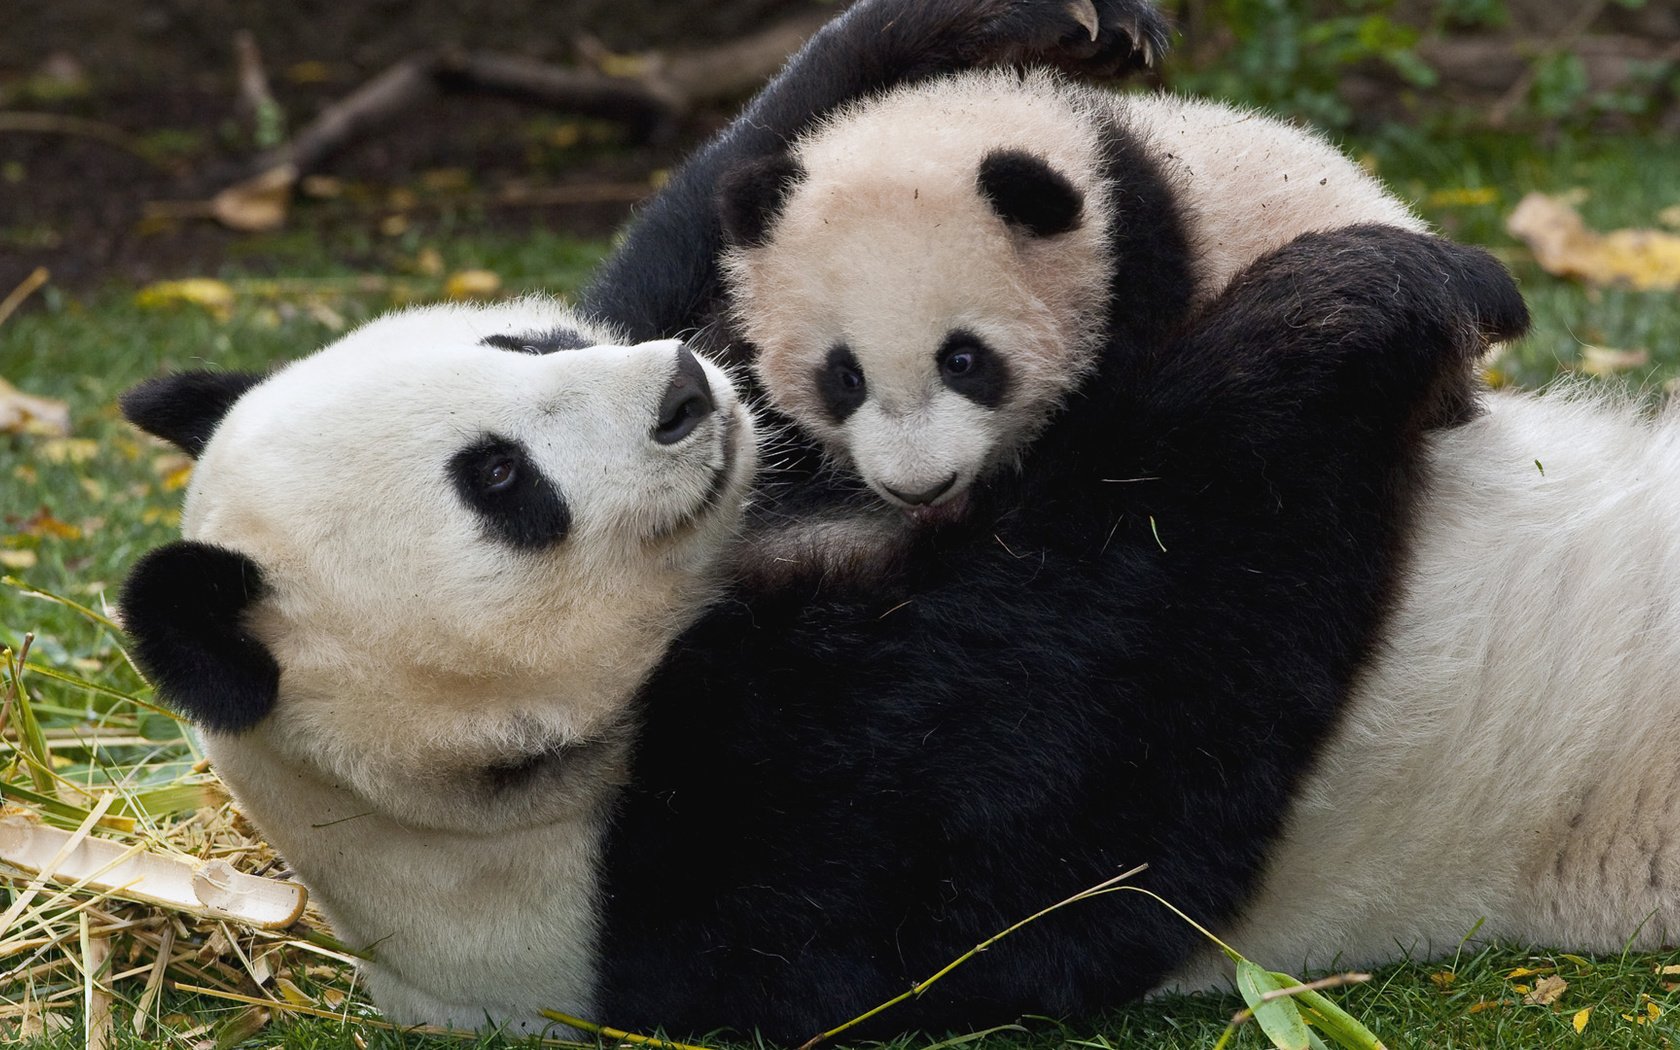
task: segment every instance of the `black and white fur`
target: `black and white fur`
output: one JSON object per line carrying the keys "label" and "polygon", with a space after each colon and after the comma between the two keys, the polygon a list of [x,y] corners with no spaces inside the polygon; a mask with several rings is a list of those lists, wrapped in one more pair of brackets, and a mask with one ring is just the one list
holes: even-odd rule
{"label": "black and white fur", "polygon": [[973,481],[1013,461],[1092,367],[1101,347],[1157,340],[1182,318],[1186,300],[1203,303],[1251,260],[1305,232],[1376,222],[1422,231],[1425,225],[1373,178],[1317,134],[1249,110],[1168,95],[1119,95],[1038,70],[1023,75],[994,69],[923,81],[841,108],[782,152],[748,161],[724,179],[720,212],[732,245],[724,262],[738,330],[756,350],[753,367],[774,407],[790,416],[890,504],[917,518],[945,520],[961,514]]}
{"label": "black and white fur", "polygon": [[[1264,260],[1212,302],[1193,329],[1150,352],[1107,356],[1078,404],[1046,430],[1012,487],[988,487],[974,519],[918,551],[893,593],[841,596],[810,587],[727,591],[714,574],[742,508],[750,429],[717,371],[705,366],[715,410],[670,444],[687,367],[673,343],[524,353],[554,331],[590,332],[543,302],[398,313],[259,382],[165,377],[124,402],[135,422],[199,454],[179,541],[144,558],[121,597],[136,654],[165,697],[202,723],[207,752],[249,813],[316,893],[345,941],[372,950],[367,986],[394,1020],[540,1027],[542,1007],[673,1032],[750,1027],[789,1043],[892,995],[989,933],[1127,865],[1148,861],[1144,883],[1210,923],[1232,922],[1252,890],[1302,776],[1372,650],[1396,589],[1425,426],[1462,401],[1483,339],[1521,325],[1521,303],[1497,262],[1434,239],[1373,227],[1303,240]],[[1081,1014],[1138,995],[1190,960],[1197,936],[1150,902],[1120,894],[1018,933],[873,1029],[968,1027],[1030,1013]],[[490,500],[505,455],[540,499]]]}
{"label": "black and white fur", "polygon": [[[1286,891],[1329,825],[1364,880],[1314,925],[1316,955],[1433,949],[1505,887],[1497,928],[1593,947],[1675,926],[1657,889],[1676,876],[1616,828],[1668,828],[1649,791],[1625,797],[1608,735],[1592,750],[1514,727],[1536,707],[1515,664],[1472,703],[1500,713],[1484,754],[1471,719],[1438,705],[1431,678],[1495,652],[1518,624],[1564,633],[1617,598],[1640,624],[1672,616],[1672,589],[1576,575],[1592,517],[1559,530],[1556,509],[1599,506],[1643,464],[1546,473],[1551,503],[1530,507],[1529,419],[1565,442],[1673,440],[1605,404],[1502,400],[1469,426],[1429,435],[1424,426],[1464,415],[1470,361],[1486,338],[1514,335],[1523,313],[1505,274],[1478,254],[1395,230],[1345,230],[1293,243],[1213,298],[1190,329],[1108,355],[1011,474],[977,491],[967,520],[924,540],[883,594],[836,594],[817,583],[720,593],[718,563],[735,515],[696,466],[648,485],[637,470],[678,460],[656,440],[683,369],[673,347],[522,352],[626,337],[528,302],[504,314],[453,308],[416,327],[383,320],[349,339],[401,343],[413,356],[364,361],[345,344],[316,357],[319,383],[192,375],[158,381],[126,405],[139,424],[203,456],[191,498],[223,508],[216,548],[200,533],[145,559],[123,593],[136,653],[166,696],[203,722],[216,765],[354,942],[375,944],[369,988],[395,1019],[536,1027],[546,1005],[629,1026],[759,1028],[792,1042],[883,998],[1021,916],[1138,860],[1153,863],[1147,882],[1211,923],[1239,926],[1257,957],[1287,964],[1316,898]],[[1084,1013],[1170,979],[1206,981],[1183,926],[1122,894],[1048,920],[996,947],[876,1028],[974,1026],[1018,1013]],[[716,238],[655,207],[608,273],[640,275],[585,298],[592,317],[665,332],[702,315]],[[565,526],[501,529],[461,482],[486,433],[517,438],[566,505]],[[1470,757],[1445,769],[1423,846],[1494,861],[1464,898],[1447,878],[1404,884],[1383,877],[1424,854],[1391,825],[1407,767],[1447,745]],[[287,576],[263,560],[313,499],[268,500],[263,434],[283,450],[304,442],[334,524]],[[1673,633],[1624,649],[1579,649],[1592,687],[1660,720]],[[1619,507],[1635,522],[1625,554],[1653,566],[1673,564],[1668,474]],[[1516,521],[1536,560],[1513,585],[1419,536],[1494,538]],[[1505,796],[1514,771],[1561,759],[1582,803],[1545,812],[1530,793]],[[1600,868],[1648,880],[1646,892],[1546,895],[1508,873],[1552,870],[1564,886],[1585,885]],[[1338,812],[1372,734],[1390,742],[1392,768]],[[618,395],[587,403],[530,396],[535,369]],[[1510,847],[1455,814],[1501,812],[1546,834]],[[637,543],[638,528],[678,519],[695,532],[680,558]],[[1541,692],[1542,714],[1580,705],[1578,692]],[[340,368],[364,396],[326,405]],[[710,152],[686,190],[735,158]],[[260,471],[216,451],[243,439]],[[373,622],[345,623],[330,607],[346,600]],[[1484,498],[1459,505],[1451,478],[1466,479]],[[1299,884],[1334,894],[1332,871]],[[1419,629],[1449,611],[1458,630]],[[1482,613],[1453,589],[1476,583]],[[479,385],[487,396],[428,401]],[[1571,839],[1592,815],[1600,838]],[[402,496],[405,477],[436,504]]]}

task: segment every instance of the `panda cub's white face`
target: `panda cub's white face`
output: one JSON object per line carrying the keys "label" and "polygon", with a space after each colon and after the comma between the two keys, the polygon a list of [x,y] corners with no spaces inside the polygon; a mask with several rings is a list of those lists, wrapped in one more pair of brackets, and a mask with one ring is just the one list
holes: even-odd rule
{"label": "panda cub's white face", "polygon": [[916,518],[960,515],[967,487],[987,471],[1013,459],[1092,364],[1100,329],[1113,262],[1107,250],[1109,204],[1099,176],[1104,149],[1086,99],[1059,89],[1047,73],[1029,75],[1039,90],[1023,91],[1015,74],[1006,72],[956,78],[899,91],[842,110],[792,149],[762,230],[731,233],[735,243],[723,262],[738,323],[757,351],[755,367],[773,402],[853,467],[880,497]]}

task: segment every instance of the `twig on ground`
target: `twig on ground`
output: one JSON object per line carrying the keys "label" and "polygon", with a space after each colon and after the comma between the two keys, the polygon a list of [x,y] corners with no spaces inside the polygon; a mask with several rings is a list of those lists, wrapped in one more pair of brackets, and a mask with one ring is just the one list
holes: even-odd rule
{"label": "twig on ground", "polygon": [[51,276],[45,267],[38,267],[0,301],[0,324],[4,323],[30,295],[46,284]]}

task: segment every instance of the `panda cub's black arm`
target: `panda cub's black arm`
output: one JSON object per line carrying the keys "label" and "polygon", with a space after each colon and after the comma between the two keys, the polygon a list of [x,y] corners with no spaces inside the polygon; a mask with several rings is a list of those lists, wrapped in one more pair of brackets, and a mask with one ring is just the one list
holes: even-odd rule
{"label": "panda cub's black arm", "polygon": [[1300,416],[1302,404],[1325,402],[1336,407],[1324,413],[1353,428],[1408,434],[1465,420],[1475,411],[1477,362],[1492,342],[1517,338],[1528,329],[1528,310],[1508,270],[1487,252],[1440,238],[1376,224],[1302,236],[1244,269],[1166,354],[1168,361],[1158,374],[1161,391],[1184,390],[1186,369],[1204,377],[1220,374],[1231,395],[1218,402],[1252,443],[1262,443],[1268,430],[1287,431]]}
{"label": "panda cub's black arm", "polygon": [[1169,27],[1149,0],[860,0],[819,31],[724,131],[689,159],[631,224],[626,238],[579,297],[580,311],[637,341],[671,336],[708,321],[718,295],[717,258],[723,242],[714,198],[720,176],[743,161],[773,153],[842,104],[863,95],[946,72],[996,64],[1044,62],[1075,72],[1109,76],[1146,64],[1165,49]]}

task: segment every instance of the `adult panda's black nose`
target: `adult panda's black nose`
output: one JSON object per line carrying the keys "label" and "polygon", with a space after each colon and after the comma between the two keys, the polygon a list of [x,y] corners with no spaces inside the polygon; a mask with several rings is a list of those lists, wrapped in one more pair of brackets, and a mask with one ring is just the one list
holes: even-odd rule
{"label": "adult panda's black nose", "polygon": [[675,444],[690,434],[700,422],[713,412],[715,407],[711,390],[703,367],[685,344],[677,349],[675,374],[662,398],[658,411],[658,420],[652,432],[655,442],[664,445]]}

